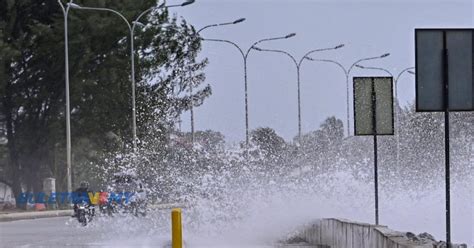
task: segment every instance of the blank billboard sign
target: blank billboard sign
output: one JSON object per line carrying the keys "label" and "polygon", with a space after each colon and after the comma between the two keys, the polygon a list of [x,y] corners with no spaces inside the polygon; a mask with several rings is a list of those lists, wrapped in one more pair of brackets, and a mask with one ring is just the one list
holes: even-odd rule
{"label": "blank billboard sign", "polygon": [[[416,63],[416,107],[417,111],[445,111],[445,101],[448,100],[447,107],[450,111],[474,111],[474,79],[473,75],[474,67],[474,48],[473,29],[415,29]],[[448,86],[448,99],[445,99],[445,95],[446,83]]]}
{"label": "blank billboard sign", "polygon": [[[355,135],[393,135],[394,131],[393,112],[393,77],[354,77],[354,107]],[[374,108],[375,110],[375,117],[374,114]]]}

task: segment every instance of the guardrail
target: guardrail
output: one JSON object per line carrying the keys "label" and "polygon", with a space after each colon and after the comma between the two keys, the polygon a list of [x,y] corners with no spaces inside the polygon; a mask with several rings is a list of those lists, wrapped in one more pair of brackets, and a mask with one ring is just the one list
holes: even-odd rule
{"label": "guardrail", "polygon": [[[395,231],[390,229],[386,226],[355,222],[348,220],[331,218],[318,220],[304,228],[298,235],[312,245],[321,245],[333,248],[437,248],[446,247],[445,242],[438,242],[432,238],[421,238],[412,234]],[[454,245],[453,243],[452,248],[467,248],[467,245]]]}

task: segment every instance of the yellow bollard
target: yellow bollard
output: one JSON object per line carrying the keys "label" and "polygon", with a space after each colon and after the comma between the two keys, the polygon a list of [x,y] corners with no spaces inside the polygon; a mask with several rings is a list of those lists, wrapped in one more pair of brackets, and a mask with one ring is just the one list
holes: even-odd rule
{"label": "yellow bollard", "polygon": [[173,208],[171,213],[172,225],[172,248],[183,248],[182,231],[181,210],[182,209],[177,208]]}

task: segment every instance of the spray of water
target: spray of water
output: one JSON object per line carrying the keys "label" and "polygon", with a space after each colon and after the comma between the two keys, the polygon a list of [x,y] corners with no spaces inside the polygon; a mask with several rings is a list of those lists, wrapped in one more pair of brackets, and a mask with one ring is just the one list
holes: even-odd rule
{"label": "spray of water", "polygon": [[[292,178],[273,178],[264,184],[261,179],[248,181],[249,184],[239,185],[228,183],[219,188],[222,197],[218,199],[199,198],[194,206],[185,211],[188,236],[193,242],[205,246],[214,244],[227,245],[231,244],[260,245],[268,245],[283,239],[303,225],[319,218],[336,217],[370,223],[374,222],[373,184],[356,178],[351,174],[344,172],[336,172],[314,176],[308,174],[305,181]],[[397,230],[421,233],[427,232],[432,234],[439,239],[444,238],[444,191],[441,183],[432,189],[414,192],[409,190],[398,188],[382,188],[380,199],[380,212],[381,224],[389,226]],[[473,191],[470,183],[463,182],[453,184],[453,224],[453,240],[460,243],[473,244],[473,218],[472,201]]]}
{"label": "spray of water", "polygon": [[[193,147],[174,139],[163,151],[149,145],[137,155],[114,154],[100,168],[103,174],[112,174],[118,171],[132,171],[148,182],[149,196],[157,203],[179,202],[187,205],[183,212],[184,229],[186,242],[198,247],[220,247],[269,246],[284,239],[304,225],[319,218],[337,217],[368,223],[374,223],[374,190],[372,170],[371,150],[367,138],[344,139],[332,127],[325,131],[318,131],[307,137],[319,141],[298,147],[281,140],[268,130],[262,130],[264,140],[253,139],[249,157],[244,156],[241,148],[226,148],[203,145],[198,141]],[[442,142],[414,149],[403,150],[404,155],[400,165],[394,163],[393,140],[381,139],[379,176],[380,223],[396,230],[419,233],[427,232],[439,239],[444,239],[444,180],[442,157],[434,150],[442,150]],[[453,149],[452,208],[452,241],[458,243],[474,244],[474,216],[473,164],[465,159],[473,154],[463,147]],[[160,242],[168,242],[170,235],[169,211],[154,211],[145,219],[106,220],[113,222],[125,221],[118,231],[126,230],[127,235],[159,237]],[[423,139],[426,129],[421,129],[420,134],[406,135],[404,143],[407,147],[416,147],[416,142]],[[458,144],[473,144],[468,133],[459,136]],[[436,128],[426,133],[427,140],[437,132]]]}

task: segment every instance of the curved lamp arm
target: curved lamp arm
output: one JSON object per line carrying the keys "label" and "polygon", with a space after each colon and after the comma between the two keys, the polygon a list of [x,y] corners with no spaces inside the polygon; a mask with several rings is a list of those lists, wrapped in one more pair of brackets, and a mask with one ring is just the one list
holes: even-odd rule
{"label": "curved lamp arm", "polygon": [[241,48],[235,43],[231,41],[222,39],[207,39],[201,38],[201,40],[206,41],[222,42],[230,44],[237,48],[241,54],[244,58],[245,60],[245,54]]}
{"label": "curved lamp arm", "polygon": [[310,57],[306,57],[306,59],[313,61],[319,62],[323,62],[332,63],[336,65],[341,68],[346,76],[348,75],[348,72],[344,66],[340,63],[334,60],[324,59],[314,59]]}
{"label": "curved lamp arm", "polygon": [[395,80],[397,82],[401,75],[406,72],[411,72],[409,71],[416,68],[414,67],[410,67],[406,68],[400,72],[397,76]]}
{"label": "curved lamp arm", "polygon": [[158,9],[166,7],[164,6],[162,7],[152,7],[146,10],[139,14],[139,15],[132,23],[132,32],[133,32],[137,24],[138,25],[142,24],[138,21],[142,18],[141,17],[155,9]]}
{"label": "curved lamp arm", "polygon": [[286,55],[291,58],[291,59],[295,64],[298,68],[299,65],[297,61],[294,56],[293,56],[289,53],[285,51],[281,50],[271,49],[265,49],[257,47],[254,46],[254,49],[258,51],[270,52],[281,53]]}
{"label": "curved lamp arm", "polygon": [[[67,13],[69,8],[69,6],[68,4],[67,8],[65,8],[63,2],[62,4],[61,0],[57,0],[57,1],[60,6],[64,16],[66,16]],[[72,3],[72,1],[69,2]]]}
{"label": "curved lamp arm", "polygon": [[351,65],[347,71],[347,75],[349,75],[354,66],[363,61],[365,61],[377,59],[386,57],[390,55],[390,53],[386,53],[380,56],[364,58],[358,60]]}
{"label": "curved lamp arm", "polygon": [[257,45],[260,43],[268,41],[278,40],[290,38],[295,36],[297,34],[293,33],[292,33],[285,36],[269,38],[262,39],[252,44],[246,52],[245,55],[245,57],[247,57],[252,49]]}
{"label": "curved lamp arm", "polygon": [[132,32],[132,26],[131,26],[129,21],[119,12],[112,9],[106,8],[87,7],[80,6],[75,4],[72,4],[68,3],[68,6],[75,9],[90,10],[104,11],[111,12],[121,17],[127,25],[128,27],[130,32]]}
{"label": "curved lamp arm", "polygon": [[[165,5],[164,4],[157,7],[152,7],[146,10],[139,14],[137,18],[132,22],[132,31],[136,27],[134,26],[142,24],[139,21],[144,15],[152,11],[152,10],[165,8],[182,7],[184,3],[183,4]],[[187,3],[186,1],[185,3]]]}
{"label": "curved lamp arm", "polygon": [[369,67],[356,64],[355,67],[363,69],[373,70],[377,70],[386,72],[388,74],[393,78],[395,79],[393,74],[388,70],[384,68],[378,67]]}
{"label": "curved lamp arm", "polygon": [[308,52],[300,59],[299,64],[300,66],[304,60],[308,58],[306,57],[312,54],[312,53],[324,51],[333,50],[341,48],[345,46],[344,44],[340,44],[340,45],[333,47],[329,48],[315,49]]}
{"label": "curved lamp arm", "polygon": [[164,7],[158,6],[160,7],[152,7],[146,10],[139,14],[135,20],[135,22],[138,22],[141,18],[144,15],[150,12],[155,9],[159,9],[167,7],[168,6],[162,6]]}
{"label": "curved lamp arm", "polygon": [[232,22],[227,22],[215,24],[208,25],[203,27],[196,32],[198,34],[202,31],[208,28],[222,26],[237,24],[242,22],[246,20],[245,18],[240,18]]}

